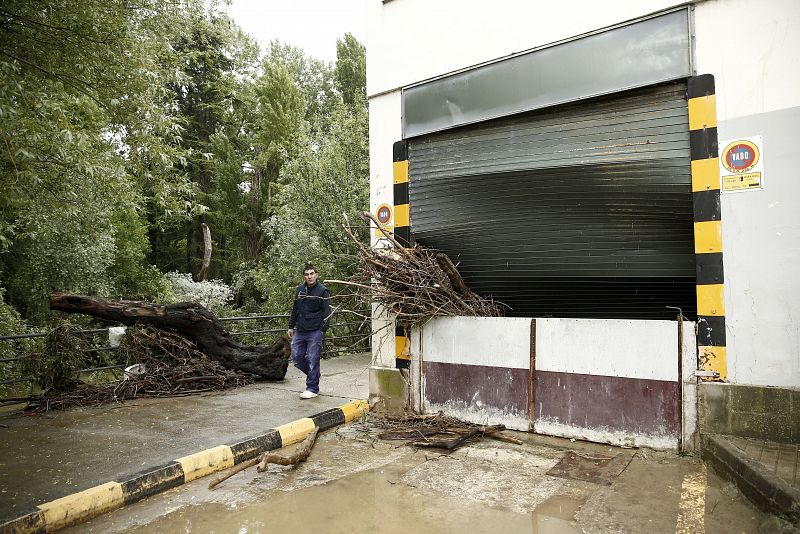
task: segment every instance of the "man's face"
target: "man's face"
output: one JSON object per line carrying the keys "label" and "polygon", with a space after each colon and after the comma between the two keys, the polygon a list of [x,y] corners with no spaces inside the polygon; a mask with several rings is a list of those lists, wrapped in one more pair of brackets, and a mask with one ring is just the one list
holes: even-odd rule
{"label": "man's face", "polygon": [[315,284],[317,281],[317,275],[316,271],[308,269],[310,270],[304,270],[304,279],[307,285],[311,286]]}

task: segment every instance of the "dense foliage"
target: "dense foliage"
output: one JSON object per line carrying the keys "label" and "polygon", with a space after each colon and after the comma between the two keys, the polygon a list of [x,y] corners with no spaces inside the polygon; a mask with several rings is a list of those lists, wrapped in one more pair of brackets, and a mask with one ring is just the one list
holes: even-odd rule
{"label": "dense foliage", "polygon": [[[348,33],[337,44],[337,62],[332,65],[310,57],[298,49],[274,41],[263,51],[216,6],[200,0],[176,2],[112,0],[7,0],[0,8],[0,324],[0,332],[50,324],[55,320],[47,308],[47,295],[55,290],[118,298],[172,301],[202,292],[215,305],[285,313],[304,261],[319,263],[323,278],[346,278],[353,268],[340,228],[342,214],[362,211],[368,207],[368,166],[364,47]],[[203,259],[202,222],[211,228],[214,251],[206,285],[191,285]]]}

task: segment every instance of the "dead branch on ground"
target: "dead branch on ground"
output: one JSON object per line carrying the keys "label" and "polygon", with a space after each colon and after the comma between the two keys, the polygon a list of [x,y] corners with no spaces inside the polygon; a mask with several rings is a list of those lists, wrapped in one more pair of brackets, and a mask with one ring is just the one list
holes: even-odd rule
{"label": "dead branch on ground", "polygon": [[319,431],[319,427],[315,427],[307,436],[293,454],[289,456],[285,456],[270,451],[266,452],[261,455],[246,461],[232,468],[228,472],[214,480],[209,485],[209,489],[213,489],[222,482],[242,471],[254,465],[258,464],[257,471],[260,473],[266,471],[270,463],[281,465],[296,465],[305,461],[308,457],[314,445]]}
{"label": "dead branch on ground", "polygon": [[522,445],[521,440],[499,433],[505,429],[504,425],[496,425],[486,426],[462,421],[445,415],[440,412],[436,414],[414,415],[399,417],[377,416],[371,416],[371,420],[380,427],[388,429],[378,435],[379,439],[390,440],[411,440],[407,444],[415,447],[428,448],[442,448],[448,450],[454,450],[471,441],[485,437]]}
{"label": "dead branch on ground", "polygon": [[295,465],[305,461],[310,454],[312,448],[315,443],[317,435],[319,431],[319,427],[315,427],[304,440],[299,448],[291,455],[287,457],[273,452],[268,452],[264,454],[257,468],[258,472],[266,472],[270,463],[280,465]]}

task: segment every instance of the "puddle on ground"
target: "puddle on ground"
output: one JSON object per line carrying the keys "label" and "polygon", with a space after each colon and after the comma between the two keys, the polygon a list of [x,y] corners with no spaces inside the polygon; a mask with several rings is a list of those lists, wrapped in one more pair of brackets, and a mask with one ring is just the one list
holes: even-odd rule
{"label": "puddle on ground", "polygon": [[555,495],[538,506],[533,512],[533,516],[537,523],[538,530],[534,529],[533,532],[545,534],[569,534],[581,532],[577,527],[575,516],[585,501],[561,495]]}
{"label": "puddle on ground", "polygon": [[580,532],[575,526],[574,516],[583,502],[568,497],[555,496],[540,505],[533,513],[525,515],[447,496],[443,494],[415,488],[400,481],[406,469],[393,466],[358,473],[324,484],[288,491],[270,491],[258,502],[232,508],[218,502],[183,507],[145,525],[125,531],[141,534],[161,532],[222,533],[236,532],[240,534],[291,531],[329,533],[353,533],[406,534],[411,530],[418,534],[455,532],[486,533],[506,532],[540,534],[571,534]]}

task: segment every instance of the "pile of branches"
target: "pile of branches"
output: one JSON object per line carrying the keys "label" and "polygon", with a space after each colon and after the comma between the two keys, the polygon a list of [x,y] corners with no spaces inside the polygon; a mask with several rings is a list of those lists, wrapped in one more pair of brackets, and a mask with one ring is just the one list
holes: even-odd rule
{"label": "pile of branches", "polygon": [[90,347],[85,338],[75,334],[75,327],[67,322],[62,322],[49,332],[42,342],[33,346],[21,361],[21,371],[23,375],[31,377],[39,386],[45,394],[55,394],[74,389],[78,386],[79,382],[75,377],[75,373],[86,361],[86,350]]}
{"label": "pile of branches", "polygon": [[504,425],[497,425],[485,426],[462,421],[458,419],[446,416],[441,411],[436,414],[410,415],[398,417],[382,416],[374,416],[370,419],[378,426],[387,430],[378,435],[379,439],[390,440],[408,440],[407,445],[422,448],[440,448],[448,450],[454,450],[468,443],[484,438],[489,438],[521,445],[522,441],[500,433],[505,429]]}
{"label": "pile of branches", "polygon": [[373,248],[357,239],[347,221],[344,228],[359,250],[359,264],[357,274],[349,281],[331,280],[325,281],[347,284],[367,290],[372,301],[379,303],[388,311],[396,316],[399,322],[409,325],[421,325],[431,318],[445,316],[502,316],[502,308],[500,304],[490,299],[483,298],[470,290],[450,258],[441,251],[418,245],[406,247],[397,241],[390,232],[369,213],[363,213],[362,218],[376,224],[394,248]]}
{"label": "pile of branches", "polygon": [[173,397],[220,390],[251,384],[255,381],[251,375],[227,369],[198,350],[194,343],[177,333],[149,326],[133,326],[128,328],[118,350],[119,359],[126,362],[138,364],[133,372],[126,372],[122,381],[107,385],[94,385],[81,383],[69,391],[60,391],[53,395],[45,395],[30,398],[30,403],[25,411],[43,411],[83,406],[97,406],[112,402],[138,398]]}

